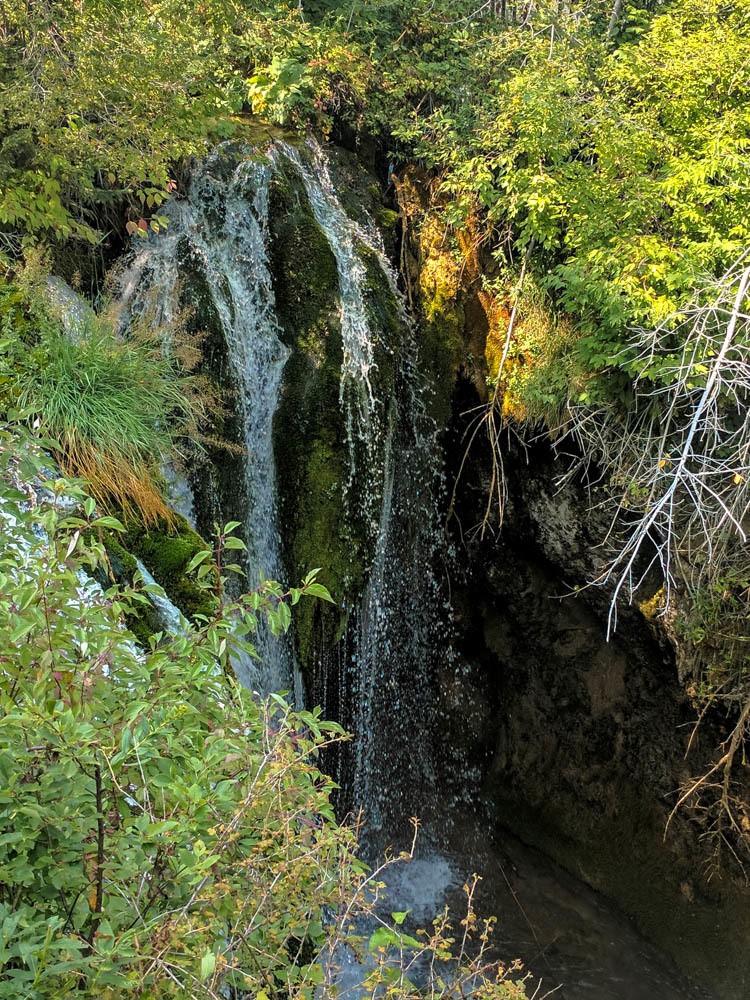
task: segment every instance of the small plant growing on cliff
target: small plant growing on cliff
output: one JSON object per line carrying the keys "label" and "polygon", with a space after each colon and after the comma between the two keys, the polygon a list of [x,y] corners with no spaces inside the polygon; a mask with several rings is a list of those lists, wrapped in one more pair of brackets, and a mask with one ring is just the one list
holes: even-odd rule
{"label": "small plant growing on cliff", "polygon": [[598,582],[611,585],[610,628],[615,628],[618,595],[633,597],[653,566],[660,570],[665,584],[660,615],[668,622],[679,611],[683,622],[679,652],[683,674],[692,678],[691,691],[702,690],[701,716],[718,704],[728,710],[733,723],[710,768],[684,783],[677,804],[690,806],[720,850],[726,846],[741,861],[750,849],[750,823],[745,780],[740,769],[750,734],[750,684],[747,677],[746,628],[750,599],[745,548],[750,497],[750,425],[746,417],[750,393],[750,255],[745,251],[719,279],[709,279],[680,310],[652,330],[637,330],[631,352],[620,360],[634,377],[634,397],[630,409],[571,407],[566,419],[568,433],[576,439],[585,465],[593,459],[610,476],[611,529],[607,540],[613,555]]}
{"label": "small plant growing on cliff", "polygon": [[51,337],[44,345],[47,354],[44,364],[28,372],[20,403],[37,411],[48,435],[56,442],[55,452],[65,472],[86,479],[99,502],[128,511],[135,510],[146,523],[169,515],[158,484],[159,465],[167,458],[174,444],[174,425],[169,419],[184,411],[185,403],[176,371],[154,344],[117,341],[104,326],[94,327],[78,342],[62,336]]}

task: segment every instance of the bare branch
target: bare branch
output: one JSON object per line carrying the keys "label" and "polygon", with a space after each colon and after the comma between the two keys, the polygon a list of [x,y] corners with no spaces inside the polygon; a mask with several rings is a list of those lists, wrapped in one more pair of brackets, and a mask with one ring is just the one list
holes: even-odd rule
{"label": "bare branch", "polygon": [[[749,269],[746,253],[716,282],[697,292],[694,301],[652,331],[636,330],[635,399],[630,414],[571,405],[564,430],[574,439],[588,462],[594,455],[613,485],[613,540],[620,531],[616,551],[596,582],[612,586],[608,631],[616,628],[617,602],[623,593],[632,600],[641,562],[650,548],[656,552],[666,586],[665,611],[672,600],[675,580],[695,586],[715,564],[716,548],[728,535],[743,543],[746,539],[744,521],[750,507],[750,425],[745,415],[750,396],[750,319],[748,315]],[[691,552],[690,566],[685,563],[686,552]]]}

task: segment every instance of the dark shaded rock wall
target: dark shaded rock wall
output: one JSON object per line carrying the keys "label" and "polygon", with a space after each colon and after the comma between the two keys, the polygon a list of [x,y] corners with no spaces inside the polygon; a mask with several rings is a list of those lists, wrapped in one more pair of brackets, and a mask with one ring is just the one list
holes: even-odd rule
{"label": "dark shaded rock wall", "polygon": [[475,748],[483,775],[482,795],[499,825],[508,828],[620,904],[646,934],[673,955],[682,969],[724,998],[745,998],[750,988],[750,896],[736,873],[709,877],[710,857],[688,812],[680,812],[666,828],[678,787],[707,762],[717,735],[709,729],[699,735],[686,761],[685,753],[696,715],[678,679],[673,650],[659,631],[636,607],[620,607],[617,631],[607,640],[609,594],[604,588],[586,587],[599,568],[603,552],[597,545],[605,526],[591,512],[586,490],[572,482],[560,489],[555,485],[564,468],[541,444],[528,451],[509,443],[505,458],[508,498],[502,529],[484,532],[472,531],[483,515],[489,459],[479,446],[470,459],[456,511],[457,576],[453,591],[460,651],[466,660],[466,681],[454,697],[454,713],[467,724],[453,727]]}

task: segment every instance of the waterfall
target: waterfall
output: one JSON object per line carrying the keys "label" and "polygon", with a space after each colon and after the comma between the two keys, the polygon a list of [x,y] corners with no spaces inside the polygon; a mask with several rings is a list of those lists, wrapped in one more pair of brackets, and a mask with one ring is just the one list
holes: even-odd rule
{"label": "waterfall", "polygon": [[[426,409],[428,389],[420,375],[416,332],[410,325],[394,273],[375,227],[352,220],[341,205],[326,157],[317,143],[308,139],[306,157],[287,144],[277,143],[277,149],[292,163],[302,179],[314,215],[335,258],[338,273],[343,354],[339,399],[346,432],[349,467],[344,499],[346,515],[369,523],[374,543],[374,553],[365,588],[353,613],[339,674],[338,706],[348,706],[344,723],[356,734],[349,775],[338,776],[350,789],[351,806],[366,808],[368,847],[374,851],[407,826],[410,815],[425,816],[434,802],[438,778],[435,767],[436,662],[450,659],[446,609],[435,573],[442,537],[438,514],[441,485],[437,430]],[[365,290],[368,278],[364,255],[379,272],[382,287],[393,300],[400,321],[399,343],[391,343],[367,311]],[[378,350],[396,361],[389,399],[386,387],[376,379]]]}
{"label": "waterfall", "polygon": [[[351,548],[351,560],[342,559],[343,612],[303,663],[313,700],[355,734],[336,775],[345,806],[365,808],[365,852],[376,858],[388,844],[405,847],[410,815],[422,818],[421,856],[415,864],[389,874],[381,916],[406,909],[425,923],[446,903],[460,904],[461,886],[470,871],[485,872],[487,892],[478,902],[485,912],[502,913],[500,948],[504,958],[520,953],[542,966],[550,985],[566,980],[566,997],[632,998],[643,985],[660,1000],[691,997],[649,951],[621,916],[607,917],[602,901],[518,843],[496,843],[483,817],[469,807],[476,776],[464,760],[454,759],[441,733],[441,691],[461,689],[462,673],[452,651],[451,610],[439,572],[448,559],[440,516],[443,494],[441,449],[422,372],[419,338],[406,317],[395,279],[374,228],[344,211],[329,162],[317,144],[295,147],[277,140],[264,154],[224,145],[195,169],[187,198],[169,205],[169,229],[138,247],[121,279],[125,315],[168,329],[192,311],[191,328],[209,330],[203,355],[233,400],[234,442],[242,445],[242,455],[211,452],[209,461],[189,470],[191,491],[181,490],[185,511],[194,511],[201,532],[215,515],[243,521],[251,585],[269,576],[297,584],[301,566],[289,567],[288,523],[277,523],[283,495],[277,487],[276,460],[282,468],[274,421],[291,404],[299,421],[287,420],[283,432],[301,433],[321,419],[304,394],[289,394],[288,374],[300,350],[309,350],[308,363],[293,370],[309,374],[336,363],[335,427],[326,425],[325,460],[342,459],[342,472],[329,477],[313,466],[343,514],[344,531],[336,517],[322,521],[329,535],[315,535],[322,582],[333,550]],[[311,329],[295,328],[297,313],[282,314],[272,201],[284,184],[287,208],[310,216],[336,267],[328,292],[335,317],[311,348]],[[295,664],[291,645],[260,635],[261,663],[237,664],[242,682],[262,692],[291,687]],[[304,507],[309,467],[291,470],[293,501]],[[297,303],[311,292],[291,265],[286,276]],[[391,322],[373,308],[373,295],[389,299]],[[355,996],[362,970],[357,965],[348,981]],[[303,257],[309,248],[301,242],[290,255]],[[305,528],[307,511],[294,524]]]}
{"label": "waterfall", "polygon": [[[277,511],[272,428],[291,340],[299,331],[280,328],[269,259],[269,195],[273,184],[287,172],[301,182],[300,193],[335,262],[335,286],[329,290],[340,328],[326,335],[340,337],[339,416],[344,463],[340,502],[346,524],[356,526],[355,555],[364,566],[361,582],[344,595],[348,617],[344,635],[323,655],[317,677],[308,676],[314,698],[356,735],[337,778],[346,789],[347,805],[365,807],[372,849],[406,827],[410,816],[430,811],[440,779],[435,767],[436,670],[450,658],[446,610],[435,573],[442,536],[438,519],[441,463],[435,427],[426,410],[426,389],[419,375],[418,344],[376,229],[365,216],[354,221],[342,206],[326,155],[312,140],[298,148],[277,140],[264,156],[232,146],[220,147],[194,171],[187,199],[170,204],[168,231],[139,248],[121,282],[128,312],[168,328],[189,308],[198,312],[192,323],[213,329],[212,354],[226,353],[226,378],[231,381],[245,455],[237,465],[242,498],[227,497],[237,488],[223,469],[214,472],[212,505],[222,511],[243,507],[251,585],[264,578],[283,578]],[[260,691],[289,687],[293,673],[292,645],[261,635],[262,667],[246,662],[237,668],[243,682]],[[315,553],[324,571],[328,552]],[[206,482],[196,484],[206,506]],[[372,300],[388,301],[379,313]]]}
{"label": "waterfall", "polygon": [[339,397],[344,419],[349,459],[349,474],[345,494],[348,517],[364,518],[375,534],[380,524],[379,502],[385,475],[383,437],[388,434],[388,417],[384,400],[378,398],[373,385],[375,369],[375,339],[379,333],[372,326],[365,303],[364,288],[367,276],[362,254],[363,247],[371,252],[395,293],[395,283],[375,230],[369,231],[348,216],[339,200],[326,158],[318,143],[311,139],[307,142],[308,158],[290,145],[279,140],[270,153],[272,160],[281,154],[293,165],[303,182],[315,219],[326,238],[335,259],[338,276],[342,348],[343,352]]}
{"label": "waterfall", "polygon": [[382,249],[375,238],[347,215],[337,195],[326,159],[318,143],[310,139],[307,144],[312,156],[312,163],[308,163],[293,146],[279,140],[271,151],[272,160],[278,150],[295,166],[303,180],[314,216],[326,237],[336,260],[339,280],[343,351],[341,402],[347,407],[348,417],[353,423],[356,414],[361,424],[368,425],[376,403],[369,375],[375,366],[373,336],[365,306],[363,288],[366,272],[357,248],[358,243],[369,247],[382,257]]}
{"label": "waterfall", "polygon": [[[195,307],[195,289],[186,288],[181,280],[187,264],[200,275],[202,319],[210,313],[226,348],[244,449],[240,506],[247,549],[248,588],[281,576],[275,505],[275,478],[271,429],[283,368],[288,352],[280,341],[266,251],[266,233],[270,168],[269,162],[220,147],[195,171],[187,200],[169,203],[169,230],[140,249],[124,278],[122,296],[131,315],[147,313],[149,321],[168,327],[183,309]],[[261,628],[256,640],[262,661],[245,658],[235,667],[245,685],[262,692],[291,688],[294,679],[288,644]]]}
{"label": "waterfall", "polygon": [[447,755],[436,744],[440,712],[438,673],[450,665],[452,653],[448,611],[436,573],[443,537],[438,511],[442,484],[436,430],[424,407],[425,388],[416,369],[417,351],[411,342],[402,363],[398,398],[389,434],[386,475],[376,553],[361,604],[354,641],[350,683],[357,694],[356,729],[362,736],[357,744],[353,794],[355,802],[366,806],[368,819],[367,843],[371,851],[380,851],[395,837],[406,847],[409,817],[417,816],[425,823],[424,836],[433,840],[447,816],[435,817],[436,802],[448,805],[447,771],[436,763]]}

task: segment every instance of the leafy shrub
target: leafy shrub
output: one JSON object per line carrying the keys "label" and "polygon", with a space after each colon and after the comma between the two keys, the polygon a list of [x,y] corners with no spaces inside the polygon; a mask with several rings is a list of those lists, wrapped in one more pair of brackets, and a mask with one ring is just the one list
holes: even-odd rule
{"label": "leafy shrub", "polygon": [[[75,482],[44,480],[45,458],[21,424],[0,426],[0,789],[0,997],[57,998],[77,992],[81,997],[312,997],[335,994],[336,954],[358,915],[369,908],[362,891],[378,883],[356,858],[356,831],[337,824],[329,801],[332,783],[316,766],[320,748],[344,734],[315,711],[293,711],[279,694],[262,704],[234,681],[229,657],[237,647],[247,652],[260,615],[278,632],[288,625],[291,606],[307,595],[329,597],[311,575],[302,587],[284,591],[276,584],[228,603],[220,566],[243,543],[231,537],[232,524],[220,534],[216,552],[199,552],[191,562],[200,586],[215,590],[218,612],[174,636],[153,636],[148,649],[139,649],[121,623],[123,612],[149,598],[142,592],[98,589],[89,576],[104,557],[96,535],[119,527],[112,517],[97,517],[94,501]],[[481,934],[477,958],[451,964],[449,929],[444,917],[421,943],[394,930],[373,937],[370,949],[380,957],[366,985],[369,995],[413,996],[405,949],[433,953],[444,968],[443,995],[471,981],[487,998],[519,998],[524,991],[504,969],[486,965]],[[394,942],[400,951],[384,960]]]}
{"label": "leafy shrub", "polygon": [[4,931],[0,995],[58,996],[81,985],[96,997],[135,984],[161,995],[178,981],[185,990],[221,974],[222,980],[276,984],[278,974],[293,975],[287,942],[321,937],[321,907],[333,900],[337,882],[330,874],[351,864],[352,835],[336,826],[328,800],[331,784],[314,765],[319,746],[341,732],[312,713],[294,713],[280,697],[262,706],[234,682],[227,657],[263,613],[282,625],[289,618],[277,609],[289,596],[252,595],[195,629],[141,652],[120,625],[122,610],[145,596],[100,590],[79,572],[103,559],[99,546],[81,540],[92,529],[113,527],[112,519],[94,517],[94,502],[63,481],[49,484],[49,500],[22,510],[27,494],[4,484],[0,508],[6,543],[0,563],[0,650],[20,652],[2,659],[0,758],[3,791],[0,800],[0,908]]}

